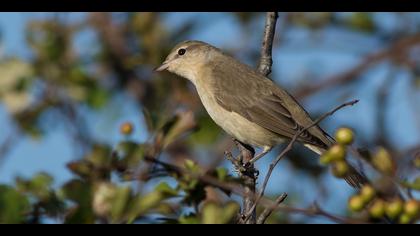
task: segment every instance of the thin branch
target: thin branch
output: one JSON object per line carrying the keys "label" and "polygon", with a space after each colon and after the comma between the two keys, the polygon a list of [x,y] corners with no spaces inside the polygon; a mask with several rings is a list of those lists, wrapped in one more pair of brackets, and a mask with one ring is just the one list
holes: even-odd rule
{"label": "thin branch", "polygon": [[[275,30],[276,23],[278,16],[277,12],[267,12],[266,17],[265,28],[263,38],[261,50],[261,54],[259,63],[258,67],[258,71],[265,76],[269,75],[271,72],[272,62],[272,47],[274,38]],[[255,195],[257,176],[258,170],[255,169],[253,163],[245,168],[245,172],[240,172],[240,176],[244,183],[245,189],[245,193],[251,193],[246,195],[252,196]],[[245,213],[250,212],[249,216],[246,221],[242,221],[242,223],[251,224],[256,224],[257,217],[255,209],[250,211],[254,204],[254,197],[243,197],[243,210],[242,216]],[[239,149],[243,159],[243,163],[247,163],[255,155],[253,148],[245,145],[241,143],[235,142]]]}
{"label": "thin branch", "polygon": [[258,218],[257,223],[258,224],[264,224],[267,219],[273,212],[277,207],[278,206],[287,198],[287,193],[283,193],[276,199],[275,203],[276,205],[272,207],[268,208],[267,208],[262,212]]}
{"label": "thin branch", "polygon": [[275,210],[289,213],[293,213],[302,214],[308,216],[322,216],[332,221],[337,223],[352,224],[366,224],[366,222],[360,220],[349,218],[333,215],[320,208],[315,202],[312,207],[305,209],[292,207],[284,206],[278,206]]}
{"label": "thin branch", "polygon": [[[190,171],[182,167],[179,167],[172,164],[161,161],[154,157],[150,156],[146,156],[144,160],[150,163],[157,164],[165,168],[169,172],[180,175],[188,175],[199,180],[204,183],[238,195],[244,197],[253,198],[257,197],[255,193],[246,192],[245,188],[239,184],[235,183],[230,183],[221,181],[214,177],[207,174],[198,174]],[[310,208],[304,209],[285,206],[279,206],[278,203],[281,198],[276,202],[272,200],[265,197],[262,197],[260,200],[261,205],[268,209],[273,209],[272,212],[276,211],[280,211],[289,213],[293,213],[302,214],[310,216],[322,216],[327,218],[335,222],[342,223],[365,223],[365,222],[354,219],[336,216],[333,215],[326,212],[320,208],[315,204]]]}
{"label": "thin branch", "polygon": [[0,145],[0,167],[5,160],[7,156],[7,155],[14,146],[14,145],[11,144],[16,144],[15,142],[19,140],[19,132],[17,131],[12,131]]}
{"label": "thin branch", "polygon": [[272,55],[272,49],[275,32],[276,24],[278,16],[278,12],[269,12],[266,14],[266,18],[265,29],[262,44],[261,51],[261,55],[258,67],[258,71],[262,74],[266,76],[268,76],[271,72],[272,62],[273,64]]}
{"label": "thin branch", "polygon": [[249,216],[256,207],[261,199],[264,195],[268,182],[275,167],[278,163],[292,148],[298,137],[304,132],[309,129],[318,124],[327,117],[332,115],[337,111],[347,106],[351,106],[357,103],[360,100],[352,100],[354,101],[347,102],[326,113],[317,119],[310,125],[301,130],[294,135],[292,139],[287,146],[277,157],[274,161],[270,164],[269,169],[264,180],[262,188],[256,200],[254,205],[250,210],[244,217],[244,221],[246,221]]}
{"label": "thin branch", "polygon": [[376,52],[369,55],[367,57],[354,67],[344,72],[326,79],[322,81],[315,83],[311,83],[306,86],[301,87],[299,90],[294,93],[296,98],[300,99],[304,98],[321,90],[329,88],[334,86],[340,84],[346,83],[361,78],[357,75],[359,75],[365,71],[372,66],[384,60],[384,59],[393,58],[399,59],[404,58],[404,54],[406,54],[408,49],[416,45],[420,44],[420,34],[417,34],[400,39],[389,47],[387,49]]}

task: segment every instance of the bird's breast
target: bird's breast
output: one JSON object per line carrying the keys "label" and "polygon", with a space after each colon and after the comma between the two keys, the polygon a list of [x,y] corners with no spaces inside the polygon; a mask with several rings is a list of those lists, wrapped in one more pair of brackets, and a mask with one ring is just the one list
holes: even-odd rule
{"label": "bird's breast", "polygon": [[270,131],[252,122],[235,112],[226,110],[221,106],[219,105],[214,97],[211,93],[211,88],[209,88],[205,85],[200,85],[200,83],[196,83],[196,88],[203,105],[210,116],[214,121],[218,125],[225,131],[230,135],[242,142],[254,146],[261,147],[270,146],[270,147],[274,146],[280,142],[283,140]]}

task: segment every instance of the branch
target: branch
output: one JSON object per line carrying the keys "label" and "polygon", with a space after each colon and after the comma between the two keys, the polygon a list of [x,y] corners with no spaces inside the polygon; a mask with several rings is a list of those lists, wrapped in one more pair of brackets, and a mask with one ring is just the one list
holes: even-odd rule
{"label": "branch", "polygon": [[[272,61],[272,48],[275,31],[276,22],[278,17],[277,12],[268,12],[266,15],[266,20],[264,33],[262,45],[261,50],[261,54],[260,61],[258,67],[258,71],[265,76],[269,75],[271,73]],[[243,205],[242,216],[249,212],[247,220],[240,222],[250,224],[256,224],[256,210],[252,209],[255,204],[254,199],[257,177],[258,170],[255,169],[253,163],[245,168],[245,172],[240,172],[240,176],[243,180],[245,187],[246,197],[243,198]],[[253,148],[238,142],[236,142],[242,156],[243,163],[248,163],[252,158],[255,154]]]}
{"label": "branch", "polygon": [[305,209],[292,207],[284,206],[279,206],[274,210],[290,213],[294,213],[301,214],[309,216],[322,216],[329,219],[334,222],[338,223],[351,224],[365,224],[366,222],[360,220],[333,215],[320,208],[315,202],[310,208]]}
{"label": "branch", "polygon": [[278,206],[287,198],[287,193],[284,193],[278,197],[275,202],[276,205],[272,206],[274,207],[267,208],[261,213],[257,221],[257,224],[264,224],[266,220],[273,212],[277,207]]}
{"label": "branch", "polygon": [[256,207],[261,199],[264,195],[268,182],[275,167],[278,163],[292,148],[297,139],[302,133],[311,128],[319,123],[327,117],[332,115],[337,111],[347,106],[351,106],[357,103],[360,100],[352,100],[354,101],[347,102],[326,113],[317,119],[310,125],[301,130],[294,135],[292,139],[287,146],[270,165],[268,171],[264,180],[262,188],[256,200],[254,205],[250,210],[245,216],[244,221],[246,221],[252,211],[256,209]]}
{"label": "branch", "polygon": [[15,141],[16,143],[19,139],[19,133],[17,130],[16,133],[12,132],[8,135],[4,141],[0,144],[0,165],[4,162],[7,156],[7,155],[14,146],[11,144],[16,144]]}
{"label": "branch", "polygon": [[272,62],[273,64],[272,55],[272,49],[275,32],[276,24],[278,16],[278,12],[268,12],[266,15],[266,19],[265,28],[262,45],[261,50],[261,55],[258,67],[258,71],[262,74],[266,76],[268,76],[271,72]]}
{"label": "branch", "polygon": [[[203,174],[203,175],[192,172],[182,167],[175,166],[175,165],[158,160],[156,157],[150,156],[146,156],[144,160],[150,163],[157,164],[165,168],[168,172],[180,175],[187,175],[193,178],[196,178],[202,182],[211,186],[216,187],[229,192],[236,194],[245,198],[256,198],[255,193],[246,192],[245,188],[239,184],[235,183],[224,182],[214,177],[207,174]],[[278,198],[276,202],[272,200],[265,197],[262,197],[260,200],[261,204],[268,209],[274,209],[270,212],[278,211],[302,214],[310,216],[323,216],[335,222],[342,223],[364,223],[364,222],[349,218],[335,216],[326,212],[320,208],[315,204],[311,208],[305,209],[283,206],[278,206],[278,203],[282,201],[282,197]]]}
{"label": "branch", "polygon": [[336,85],[346,83],[355,80],[359,78],[358,76],[373,65],[377,64],[383,60],[388,58],[392,58],[401,60],[408,49],[420,43],[420,34],[416,34],[411,36],[403,38],[399,40],[386,49],[369,55],[357,65],[351,69],[327,79],[320,81],[316,83],[311,83],[306,86],[301,87],[298,91],[294,93],[296,98],[301,99],[306,97],[321,90],[332,87]]}

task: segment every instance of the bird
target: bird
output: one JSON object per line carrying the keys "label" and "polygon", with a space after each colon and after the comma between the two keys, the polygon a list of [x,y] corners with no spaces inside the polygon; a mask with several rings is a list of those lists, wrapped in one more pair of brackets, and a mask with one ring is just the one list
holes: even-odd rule
{"label": "bird", "polygon": [[[263,150],[249,161],[253,163],[271,151],[273,147],[292,139],[301,130],[313,125],[314,121],[306,111],[293,96],[270,79],[260,73],[250,66],[241,62],[218,48],[205,42],[196,40],[186,40],[175,45],[161,65],[153,70],[158,72],[166,70],[192,82],[205,109],[214,122],[235,139],[244,144],[262,149]],[[314,125],[300,134],[296,140],[320,156],[330,147],[335,144],[335,140],[318,125]],[[344,178],[351,187],[359,188],[367,181],[364,175],[359,172],[351,165],[350,170]]]}

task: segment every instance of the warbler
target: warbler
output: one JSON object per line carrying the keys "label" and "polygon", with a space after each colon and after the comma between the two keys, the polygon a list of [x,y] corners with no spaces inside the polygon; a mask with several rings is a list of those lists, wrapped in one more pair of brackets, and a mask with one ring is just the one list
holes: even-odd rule
{"label": "warbler", "polygon": [[[271,80],[258,72],[253,68],[241,62],[219,49],[202,41],[191,40],[181,42],[174,47],[164,61],[155,71],[161,71],[166,70],[189,80],[194,84],[203,105],[214,122],[230,135],[242,143],[256,147],[262,148],[262,152],[254,157],[250,162],[254,162],[266,154],[275,146],[293,138],[295,134],[303,129],[312,125],[314,121],[296,99],[285,90],[277,85]],[[306,147],[320,155],[336,142],[317,125],[305,130],[296,140]],[[359,187],[367,180],[352,167],[345,178],[352,187]]]}

